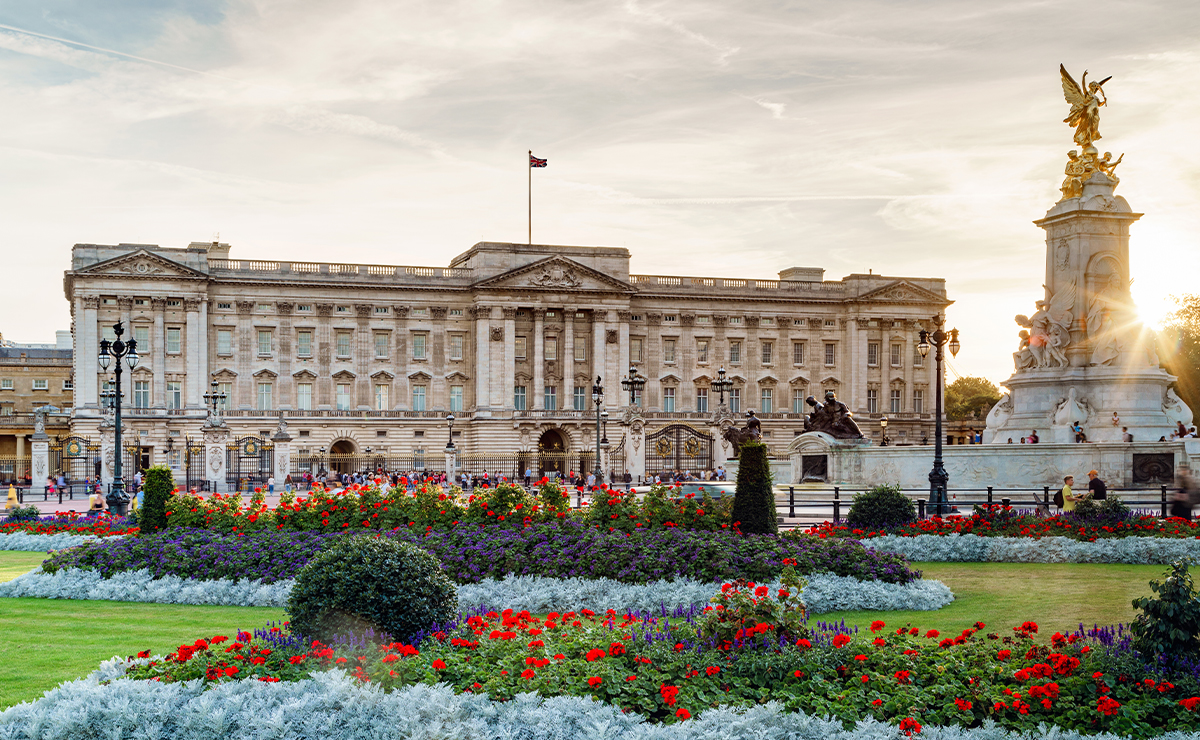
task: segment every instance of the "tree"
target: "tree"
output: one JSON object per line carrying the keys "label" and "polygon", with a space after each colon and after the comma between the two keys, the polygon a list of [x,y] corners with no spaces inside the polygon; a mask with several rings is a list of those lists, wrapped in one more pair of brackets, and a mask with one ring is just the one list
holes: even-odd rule
{"label": "tree", "polygon": [[1164,319],[1162,328],[1158,335],[1157,348],[1160,359],[1167,370],[1178,378],[1175,386],[1177,394],[1193,410],[1200,409],[1200,335],[1200,295],[1187,294],[1172,297],[1178,307]]}
{"label": "tree", "polygon": [[167,499],[172,495],[174,488],[174,483],[170,468],[164,466],[155,466],[146,470],[145,477],[143,483],[144,501],[139,520],[140,532],[151,533],[166,529],[168,523],[165,510]]}
{"label": "tree", "polygon": [[732,515],[732,521],[739,523],[740,531],[747,534],[777,534],[778,530],[772,478],[766,445],[756,441],[748,441],[741,447]]}
{"label": "tree", "polygon": [[984,419],[993,406],[999,401],[1001,395],[996,385],[984,378],[974,377],[962,377],[947,386],[945,392],[945,405],[947,420]]}

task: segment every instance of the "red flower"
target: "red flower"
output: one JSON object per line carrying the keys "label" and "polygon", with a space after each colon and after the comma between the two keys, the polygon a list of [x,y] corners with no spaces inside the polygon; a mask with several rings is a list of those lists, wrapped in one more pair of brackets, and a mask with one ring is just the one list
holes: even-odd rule
{"label": "red flower", "polygon": [[706,668],[706,673],[709,677],[715,675],[720,672],[720,668],[716,666],[710,666]]}
{"label": "red flower", "polygon": [[922,730],[922,727],[914,718],[908,717],[902,720],[900,724],[900,730],[909,736],[916,734],[920,734]]}
{"label": "red flower", "polygon": [[588,652],[585,657],[588,662],[594,662],[594,661],[604,657],[607,655],[606,651],[596,648],[598,649],[593,649]]}
{"label": "red flower", "polygon": [[1115,715],[1122,705],[1108,696],[1102,696],[1097,701],[1097,711],[1102,714],[1108,716]]}
{"label": "red flower", "polygon": [[689,711],[683,708],[681,708],[676,711],[676,715],[679,719],[684,720],[688,719],[692,716]]}
{"label": "red flower", "polygon": [[802,649],[808,649],[812,648],[811,643],[808,639],[803,638],[799,638],[796,642],[796,646]]}
{"label": "red flower", "polygon": [[431,665],[432,668],[436,670],[445,670],[447,666],[441,659],[436,659]]}
{"label": "red flower", "polygon": [[1011,655],[1011,651],[1007,650],[1000,650],[997,654],[997,659],[1003,661],[1008,660]]}
{"label": "red flower", "polygon": [[886,626],[884,622],[879,620],[871,622],[870,631],[873,633],[878,631],[882,629]]}
{"label": "red flower", "polygon": [[239,672],[239,667],[230,665],[226,667],[224,672],[226,676],[232,676]]}
{"label": "red flower", "polygon": [[882,699],[876,699],[871,702],[875,706],[881,706],[883,703]]}
{"label": "red flower", "polygon": [[848,644],[852,640],[849,636],[844,634],[840,634],[833,637],[832,643],[835,648],[839,648],[843,647]]}
{"label": "red flower", "polygon": [[941,635],[937,630],[932,629],[925,633],[925,637],[931,639],[935,639]]}
{"label": "red flower", "polygon": [[589,686],[594,687],[599,686],[602,682],[602,678],[593,676],[587,679]]}
{"label": "red flower", "polygon": [[957,708],[961,711],[970,711],[973,707],[972,702],[963,700],[957,697],[954,701]]}
{"label": "red flower", "polygon": [[521,677],[528,680],[533,678],[537,675],[532,669],[527,669],[521,673]]}

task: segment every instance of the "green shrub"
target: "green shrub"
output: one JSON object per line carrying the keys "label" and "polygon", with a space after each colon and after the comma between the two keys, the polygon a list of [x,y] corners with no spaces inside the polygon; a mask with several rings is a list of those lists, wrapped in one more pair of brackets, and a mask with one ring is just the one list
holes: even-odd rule
{"label": "green shrub", "polygon": [[772,477],[767,453],[769,448],[760,442],[753,441],[743,444],[740,455],[733,509],[731,515],[733,521],[743,533],[766,534],[776,534],[778,530],[774,498]]}
{"label": "green shrub", "polygon": [[18,506],[10,511],[5,519],[8,522],[34,521],[40,518],[40,512],[36,506],[31,505],[26,507],[22,507]]}
{"label": "green shrub", "polygon": [[166,504],[174,490],[175,486],[170,469],[164,466],[153,466],[146,471],[143,486],[143,505],[139,520],[140,531],[150,533],[162,530],[167,527]]}
{"label": "green shrub", "polygon": [[1182,656],[1195,656],[1200,650],[1200,602],[1186,561],[1177,561],[1171,564],[1165,583],[1155,580],[1150,582],[1150,589],[1158,594],[1158,598],[1144,597],[1133,600],[1132,605],[1143,613],[1135,618],[1130,628],[1134,636],[1133,647],[1146,657],[1159,656],[1170,659]]}
{"label": "green shrub", "polygon": [[591,501],[586,503],[585,521],[589,524],[600,528],[605,531],[619,530],[629,533],[645,525],[641,504],[632,490],[600,488],[593,493]]}
{"label": "green shrub", "polygon": [[769,632],[775,639],[793,643],[810,635],[807,626],[807,608],[800,595],[808,581],[798,576],[792,564],[784,566],[780,579],[784,587],[773,593],[769,587],[741,579],[723,584],[720,592],[711,599],[712,609],[705,612],[698,626],[698,635],[707,640],[713,640],[725,649],[735,649],[754,644],[753,635]]}
{"label": "green shrub", "polygon": [[1074,517],[1092,523],[1111,526],[1122,523],[1131,518],[1132,513],[1127,504],[1115,497],[1111,497],[1098,501],[1091,498],[1086,498],[1078,502],[1074,511]]}
{"label": "green shrub", "polygon": [[447,622],[457,614],[457,591],[434,556],[412,545],[378,537],[356,536],[341,541],[315,557],[298,572],[287,606],[291,632],[327,642],[339,634],[360,633],[369,628],[403,642],[434,624]]}
{"label": "green shrub", "polygon": [[880,485],[862,493],[856,494],[847,517],[847,523],[854,528],[865,529],[882,529],[900,527],[917,520],[914,503],[903,494],[899,485]]}

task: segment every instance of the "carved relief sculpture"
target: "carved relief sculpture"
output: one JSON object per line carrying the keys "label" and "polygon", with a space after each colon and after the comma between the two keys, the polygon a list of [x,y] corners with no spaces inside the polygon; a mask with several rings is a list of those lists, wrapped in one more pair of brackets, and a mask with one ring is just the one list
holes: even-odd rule
{"label": "carved relief sculpture", "polygon": [[543,265],[538,272],[529,279],[528,284],[537,287],[570,288],[578,288],[583,284],[576,276],[572,269],[558,265]]}
{"label": "carved relief sculpture", "polygon": [[838,439],[863,439],[863,434],[852,417],[852,413],[845,404],[837,400],[836,395],[832,390],[827,390],[824,396],[824,404],[820,403],[812,396],[807,397],[805,403],[814,409],[806,418],[804,426],[805,432],[824,432]]}
{"label": "carved relief sculpture", "polygon": [[1073,281],[1046,301],[1036,301],[1037,310],[1031,318],[1021,315],[1015,317],[1016,323],[1028,330],[1020,332],[1020,344],[1014,358],[1017,369],[1055,367],[1065,367],[1069,365],[1065,350],[1070,344],[1070,326],[1074,316],[1072,308],[1075,300],[1076,287]]}

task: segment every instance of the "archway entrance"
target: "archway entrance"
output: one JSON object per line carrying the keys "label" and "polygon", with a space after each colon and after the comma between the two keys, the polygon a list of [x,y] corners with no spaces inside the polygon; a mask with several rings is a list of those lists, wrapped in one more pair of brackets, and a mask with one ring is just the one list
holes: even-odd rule
{"label": "archway entrance", "polygon": [[566,442],[561,432],[555,429],[550,429],[543,432],[538,441],[538,471],[543,475],[553,472],[562,475],[566,471],[567,455]]}
{"label": "archway entrance", "polygon": [[329,469],[339,474],[346,473],[351,474],[356,472],[357,448],[353,441],[343,439],[335,442],[331,445],[329,452]]}

